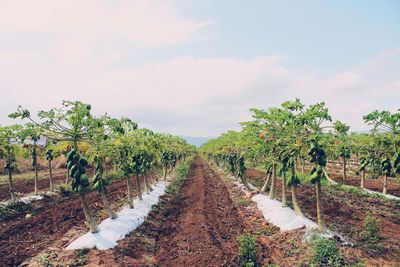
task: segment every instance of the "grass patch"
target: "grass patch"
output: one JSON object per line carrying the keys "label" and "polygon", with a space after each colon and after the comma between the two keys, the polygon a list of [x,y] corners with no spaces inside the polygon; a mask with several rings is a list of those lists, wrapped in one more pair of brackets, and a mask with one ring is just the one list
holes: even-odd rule
{"label": "grass patch", "polygon": [[241,197],[238,197],[234,198],[234,205],[238,208],[243,207],[249,205],[250,201],[250,199],[249,198]]}
{"label": "grass patch", "polygon": [[49,267],[53,267],[54,265],[51,260],[58,256],[57,255],[55,252],[45,252],[40,254],[35,258],[36,262],[42,266]]}
{"label": "grass patch", "polygon": [[369,248],[376,248],[381,238],[379,235],[380,227],[381,229],[380,222],[380,221],[372,217],[371,211],[367,211],[365,216],[364,223],[364,228],[360,235],[361,240],[365,242]]}
{"label": "grass patch", "polygon": [[342,266],[343,260],[341,256],[337,247],[337,241],[333,239],[326,239],[318,235],[313,235],[310,240],[312,257],[309,262],[310,266]]}
{"label": "grass patch", "polygon": [[253,267],[258,266],[258,248],[257,237],[251,234],[243,234],[239,236],[238,235],[237,239],[239,247],[238,256],[238,262],[240,266],[249,267]]}
{"label": "grass patch", "polygon": [[174,179],[172,183],[166,188],[165,192],[168,194],[175,195],[179,194],[180,191],[183,185],[187,178],[189,173],[192,160],[187,160],[176,167],[175,172],[176,179]]}

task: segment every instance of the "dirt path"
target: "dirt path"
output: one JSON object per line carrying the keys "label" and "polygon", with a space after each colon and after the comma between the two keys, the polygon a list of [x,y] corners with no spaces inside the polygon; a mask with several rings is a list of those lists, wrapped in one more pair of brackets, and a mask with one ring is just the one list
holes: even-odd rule
{"label": "dirt path", "polygon": [[[22,215],[11,220],[0,222],[0,266],[6,265],[19,264],[26,259],[36,255],[55,241],[63,237],[67,232],[73,228],[77,228],[77,230],[87,230],[84,220],[84,216],[79,197],[75,194],[74,196],[60,199],[48,198],[41,200],[37,203],[40,207],[32,218],[27,219]],[[108,188],[108,198],[111,204],[117,208],[119,207],[114,205],[121,205],[126,195],[126,179],[112,183]],[[95,192],[90,192],[87,196],[90,205],[94,212],[96,217],[101,218],[107,217],[103,210],[102,202],[99,195]]]}
{"label": "dirt path", "polygon": [[157,263],[161,266],[218,266],[234,262],[237,250],[236,237],[242,232],[243,228],[241,220],[230,198],[226,187],[222,182],[217,174],[207,165],[203,159],[196,158],[191,171],[187,185],[183,190],[181,195],[182,203],[181,209],[174,211],[173,221],[169,223],[179,225],[175,231],[161,237],[159,242],[160,248],[156,255]]}
{"label": "dirt path", "polygon": [[[90,250],[85,259],[85,266],[235,266],[238,251],[236,239],[244,230],[242,219],[231,198],[227,187],[216,173],[200,157],[196,157],[193,162],[187,179],[178,195],[167,194],[161,198],[158,208],[154,209],[142,225],[129,235],[119,242],[117,247],[108,251]],[[68,251],[60,257],[70,259],[77,256]]]}

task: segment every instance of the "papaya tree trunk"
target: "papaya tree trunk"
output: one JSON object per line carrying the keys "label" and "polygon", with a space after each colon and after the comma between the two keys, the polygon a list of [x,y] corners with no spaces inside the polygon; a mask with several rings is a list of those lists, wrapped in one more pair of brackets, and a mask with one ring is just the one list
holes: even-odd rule
{"label": "papaya tree trunk", "polygon": [[303,175],[305,172],[305,159],[303,158],[301,159],[302,163],[302,168],[301,166],[302,170]]}
{"label": "papaya tree trunk", "polygon": [[144,179],[145,183],[146,193],[149,194],[151,190],[152,191],[153,190],[150,185],[148,181],[148,179],[147,174],[144,174]]}
{"label": "papaya tree trunk", "polygon": [[128,174],[127,181],[128,197],[128,203],[130,208],[133,209],[134,207],[133,203],[132,190],[132,183],[131,178]]}
{"label": "papaya tree trunk", "polygon": [[67,167],[66,179],[65,180],[65,184],[68,184],[69,180],[70,172],[68,168]]}
{"label": "papaya tree trunk", "polygon": [[342,169],[343,167],[342,172],[342,179],[344,183],[347,177],[346,168],[346,158],[344,157],[342,157],[343,164]]}
{"label": "papaya tree trunk", "polygon": [[239,176],[241,177],[240,178],[245,187],[249,190],[251,190],[251,189],[248,183],[247,179],[244,174]]}
{"label": "papaya tree trunk", "polygon": [[275,199],[275,191],[276,175],[276,162],[273,162],[272,169],[272,179],[271,184],[270,193],[269,195],[270,199]]}
{"label": "papaya tree trunk", "polygon": [[84,193],[79,193],[79,194],[81,201],[82,206],[86,220],[89,225],[90,231],[91,233],[95,233],[99,232],[98,226],[97,225],[95,221],[92,213],[90,209],[86,198],[86,194]]}
{"label": "papaya tree trunk", "polygon": [[282,190],[282,206],[287,206],[286,188],[286,168],[284,165],[283,169],[283,173]]}
{"label": "papaya tree trunk", "polygon": [[163,176],[163,180],[166,180],[167,176],[167,166],[164,166],[163,170],[164,172]]}
{"label": "papaya tree trunk", "polygon": [[11,200],[13,203],[17,200],[16,195],[14,191],[13,183],[12,178],[12,172],[9,168],[8,171],[8,177],[9,189],[11,196]]}
{"label": "papaya tree trunk", "polygon": [[269,182],[271,179],[272,173],[271,171],[268,175],[268,176],[261,190],[262,192],[266,192],[268,189]]}
{"label": "papaya tree trunk", "polygon": [[36,163],[35,166],[35,172],[34,187],[34,195],[38,195],[38,168]]}
{"label": "papaya tree trunk", "polygon": [[363,188],[364,188],[365,184],[365,177],[366,171],[364,170],[366,169],[362,170],[361,183],[360,187]]}
{"label": "papaya tree trunk", "polygon": [[323,215],[322,198],[322,194],[321,185],[320,181],[317,181],[315,185],[316,185],[316,195],[317,205],[316,203],[317,209],[317,220],[319,228],[321,231],[325,229],[325,224],[323,219]]}
{"label": "papaya tree trunk", "polygon": [[383,185],[383,194],[387,194],[388,179],[388,175],[386,175],[384,176]]}
{"label": "papaya tree trunk", "polygon": [[297,200],[297,195],[296,193],[297,187],[296,185],[292,185],[291,187],[292,199],[292,203],[296,214],[300,216],[302,216],[303,215]]}
{"label": "papaya tree trunk", "polygon": [[53,181],[52,168],[51,161],[48,161],[49,173],[49,179],[50,191],[54,191],[54,185]]}
{"label": "papaya tree trunk", "polygon": [[140,183],[139,174],[136,174],[136,189],[138,193],[139,199],[139,200],[143,200],[141,190]]}
{"label": "papaya tree trunk", "polygon": [[118,217],[117,215],[112,209],[109,204],[106,193],[104,190],[101,190],[101,196],[103,203],[104,207],[109,215],[111,219],[116,219]]}

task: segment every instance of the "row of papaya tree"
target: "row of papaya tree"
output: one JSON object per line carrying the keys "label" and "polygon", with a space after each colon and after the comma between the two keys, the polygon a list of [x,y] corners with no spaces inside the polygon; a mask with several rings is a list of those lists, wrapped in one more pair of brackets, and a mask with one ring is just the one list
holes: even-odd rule
{"label": "row of papaya tree", "polygon": [[[167,134],[156,133],[144,128],[140,129],[135,122],[127,118],[115,119],[107,115],[93,116],[91,105],[78,101],[63,101],[62,107],[38,112],[37,116],[33,116],[29,110],[20,107],[8,117],[29,121],[24,125],[15,124],[15,125],[0,127],[0,156],[5,162],[5,168],[8,173],[8,180],[11,197],[11,201],[18,201],[13,186],[13,173],[17,167],[16,162],[16,152],[21,146],[27,148],[31,153],[33,166],[35,170],[35,180],[34,193],[38,194],[38,159],[41,155],[40,148],[47,147],[43,157],[48,161],[50,185],[50,190],[54,190],[55,186],[52,176],[52,162],[56,156],[63,155],[56,148],[58,144],[67,144],[63,151],[66,158],[67,178],[66,182],[70,185],[72,190],[79,195],[86,220],[90,228],[90,231],[94,233],[99,231],[88,202],[86,194],[91,191],[97,191],[100,195],[105,209],[111,219],[117,218],[117,214],[113,211],[107,199],[107,187],[109,183],[105,175],[107,161],[111,161],[120,170],[127,181],[127,198],[130,208],[134,208],[133,203],[133,188],[132,177],[135,178],[136,189],[139,199],[143,199],[139,176],[143,176],[145,189],[148,194],[152,190],[148,176],[150,169],[161,166],[164,170],[163,178],[166,179],[167,174],[171,172],[178,162],[193,152],[194,148],[181,138]],[[88,176],[88,168],[93,168],[93,177]]]}
{"label": "row of papaya tree", "polygon": [[369,133],[349,133],[350,127],[344,123],[339,121],[333,122],[329,111],[324,102],[306,106],[298,99],[282,103],[279,107],[271,107],[266,110],[260,109],[251,109],[253,120],[241,123],[242,131],[230,131],[215,139],[209,141],[201,147],[201,151],[205,156],[237,177],[248,187],[246,179],[243,174],[245,169],[243,162],[251,166],[260,166],[266,170],[267,176],[261,191],[268,192],[271,199],[276,198],[276,180],[278,175],[282,177],[282,205],[287,206],[287,188],[291,190],[292,202],[295,212],[301,215],[301,209],[297,201],[296,191],[298,183],[307,182],[315,185],[317,217],[320,228],[324,228],[321,198],[322,191],[321,186],[322,179],[329,178],[326,168],[328,163],[333,163],[339,158],[342,162],[342,180],[346,181],[349,158],[354,164],[353,169],[355,174],[361,174],[361,187],[364,187],[365,179],[367,171],[371,173],[371,178],[383,177],[383,193],[387,194],[388,177],[394,177],[400,173],[400,113],[393,113],[386,111],[374,111],[363,117],[364,121],[373,127]]}

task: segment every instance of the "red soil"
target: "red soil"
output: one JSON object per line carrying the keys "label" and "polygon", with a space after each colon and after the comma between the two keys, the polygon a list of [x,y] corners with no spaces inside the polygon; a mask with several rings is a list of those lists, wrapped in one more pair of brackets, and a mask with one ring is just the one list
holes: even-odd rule
{"label": "red soil", "polygon": [[[365,179],[365,181],[364,185],[366,189],[368,189],[379,192],[382,192],[383,188],[383,179],[382,177],[378,179]],[[387,193],[396,196],[400,197],[400,183],[391,179],[389,179],[388,184]],[[344,184],[353,186],[358,187],[360,187],[361,179],[362,178],[356,177],[347,177],[344,183]],[[337,174],[331,174],[330,178],[338,182],[342,182],[342,176]]]}
{"label": "red soil", "polygon": [[[21,263],[26,259],[34,256],[46,248],[56,240],[61,239],[71,228],[86,229],[84,216],[79,197],[76,195],[64,198],[53,198],[47,197],[42,200],[33,203],[38,209],[32,218],[26,219],[24,214],[7,221],[0,222],[0,266],[7,265],[17,265]],[[110,203],[117,202],[119,206],[126,195],[126,179],[112,183],[108,188],[108,198]],[[104,218],[108,216],[102,210],[103,206],[100,196],[97,192],[89,192],[87,196],[88,201],[96,217]],[[113,208],[119,208],[114,206]]]}
{"label": "red soil", "polygon": [[236,265],[237,251],[238,251],[236,237],[242,233],[244,228],[242,220],[229,195],[228,189],[217,174],[211,169],[203,159],[196,157],[191,167],[189,176],[182,188],[179,195],[166,195],[161,198],[159,208],[152,211],[144,223],[132,233],[119,242],[117,247],[108,251],[90,250],[84,263],[88,266],[229,266]]}
{"label": "red soil", "polygon": [[[340,233],[348,240],[363,248],[364,256],[368,258],[379,258],[389,264],[394,261],[400,262],[400,206],[392,201],[384,201],[370,197],[360,197],[353,193],[348,193],[324,185],[322,197],[323,217],[330,228]],[[368,250],[360,240],[360,234],[364,227],[364,219],[366,211],[370,211],[374,217],[380,221],[381,228],[379,235],[383,238],[380,243],[382,250],[378,253],[374,254],[374,252]],[[298,188],[298,202],[305,216],[316,221],[316,208],[315,189],[312,185],[302,184]],[[248,178],[262,183],[266,177],[264,172],[252,169],[248,169],[246,173]],[[278,179],[276,188],[277,192],[277,197],[280,201],[281,191],[282,182]],[[288,203],[291,204],[291,195],[287,194]]]}

